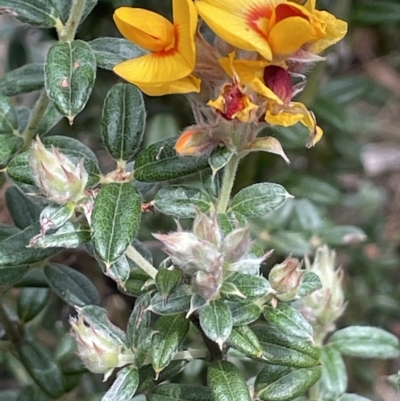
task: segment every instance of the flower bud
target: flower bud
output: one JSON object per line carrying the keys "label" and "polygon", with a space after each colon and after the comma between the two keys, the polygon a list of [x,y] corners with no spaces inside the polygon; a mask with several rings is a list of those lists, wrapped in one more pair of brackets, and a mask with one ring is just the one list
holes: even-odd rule
{"label": "flower bud", "polygon": [[282,301],[287,302],[296,299],[298,290],[301,284],[302,277],[305,271],[301,269],[302,264],[299,260],[294,258],[288,257],[285,261],[280,264],[275,265],[270,272],[268,278],[270,283],[272,287],[276,292],[276,298]]}
{"label": "flower bud", "polygon": [[45,196],[56,203],[63,204],[70,202],[76,202],[85,196],[84,192],[88,179],[88,174],[85,169],[82,160],[77,166],[65,155],[56,148],[52,146],[51,150],[46,149],[38,137],[32,144],[30,160],[30,165],[35,182]]}
{"label": "flower bud", "polygon": [[220,269],[222,262],[222,256],[216,247],[210,242],[197,238],[193,233],[187,232],[175,232],[167,235],[159,234],[153,234],[155,238],[163,242],[165,246],[164,251],[170,256],[172,263],[181,269],[186,274],[193,274],[198,271],[209,271],[209,272]]}
{"label": "flower bud", "polygon": [[222,238],[220,229],[217,222],[215,218],[211,218],[206,214],[198,211],[195,219],[193,223],[193,231],[194,235],[201,239],[205,240],[213,244],[218,248],[221,244],[221,238]]}
{"label": "flower bud", "polygon": [[197,156],[205,154],[210,153],[218,143],[213,138],[209,130],[205,129],[201,127],[188,127],[181,135],[178,139],[175,145],[175,151],[181,156]]}
{"label": "flower bud", "polygon": [[[112,336],[111,333],[98,327],[94,327],[94,325],[79,313],[77,318],[73,317],[70,318],[71,330],[71,334],[77,342],[78,348],[78,354],[87,368],[94,373],[104,373],[106,378],[111,374],[114,368],[123,366],[128,363],[133,361],[133,355],[131,351],[125,348],[123,342],[119,340],[117,336]],[[112,330],[121,332],[121,335],[124,335],[123,331],[112,325]]]}
{"label": "flower bud", "polygon": [[321,280],[322,288],[301,299],[300,304],[300,310],[306,318],[313,326],[318,335],[323,338],[326,334],[335,329],[334,321],[341,316],[345,308],[345,300],[342,283],[343,281],[343,272],[341,268],[335,268],[335,258],[336,256],[334,251],[330,251],[328,247],[325,246],[318,249],[312,266],[306,258],[306,269],[317,274]]}

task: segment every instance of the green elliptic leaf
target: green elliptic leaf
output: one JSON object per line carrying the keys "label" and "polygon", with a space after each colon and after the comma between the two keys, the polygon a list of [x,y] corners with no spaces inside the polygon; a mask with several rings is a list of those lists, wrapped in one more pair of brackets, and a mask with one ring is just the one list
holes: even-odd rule
{"label": "green elliptic leaf", "polygon": [[96,288],[90,280],[83,274],[67,266],[54,263],[45,265],[44,270],[45,276],[47,281],[50,286],[57,294],[61,298],[71,306],[99,305],[100,303],[100,298]]}
{"label": "green elliptic leaf", "polygon": [[16,111],[17,109],[18,124],[18,128],[20,133],[22,133],[25,129],[27,125],[31,113],[31,109],[29,107],[23,106],[17,106]]}
{"label": "green elliptic leaf", "polygon": [[42,311],[46,305],[48,300],[49,290],[44,288],[34,288],[26,287],[21,290],[18,300],[18,306],[17,308],[19,319],[24,322],[28,322],[38,315]]}
{"label": "green elliptic leaf", "polygon": [[231,202],[229,211],[233,211],[238,212],[247,217],[261,217],[276,209],[284,203],[286,199],[292,197],[287,192],[285,188],[278,184],[268,183],[258,183],[245,188],[238,192],[233,198]]}
{"label": "green elliptic leaf", "polygon": [[222,348],[223,343],[227,340],[231,333],[233,325],[232,316],[230,309],[222,300],[214,300],[200,309],[199,314],[200,325],[207,337],[218,344]]}
{"label": "green elliptic leaf", "polygon": [[[48,132],[52,128],[63,118],[63,115],[57,110],[52,102],[50,102],[45,111],[43,118],[42,118],[36,131],[36,136],[41,136]],[[65,138],[67,137],[62,137]]]}
{"label": "green elliptic leaf", "polygon": [[47,234],[44,236],[38,236],[30,241],[30,245],[35,248],[50,248],[54,247],[73,248],[77,248],[81,246],[90,241],[90,234],[91,232],[88,226],[75,223],[67,222],[60,228],[52,234]]}
{"label": "green elliptic leaf", "polygon": [[[61,21],[65,24],[67,21],[70,14],[70,10],[71,8],[72,2],[61,0],[52,0],[59,13]],[[79,22],[79,25],[83,22],[93,9],[96,5],[98,2],[98,0],[86,0],[85,2],[85,6],[82,13],[82,16]]]}
{"label": "green elliptic leaf", "polygon": [[9,237],[21,232],[21,230],[17,227],[13,225],[4,224],[0,224],[0,241],[7,239]]}
{"label": "green elliptic leaf", "polygon": [[321,357],[322,374],[320,379],[317,384],[321,398],[325,400],[338,400],[342,394],[347,390],[347,376],[346,367],[340,352],[336,350],[333,346],[327,345],[322,348]]}
{"label": "green elliptic leaf", "polygon": [[[14,135],[18,133],[18,121],[17,112],[15,108],[11,102],[9,98],[1,94],[0,95],[0,139],[4,133],[5,134]],[[1,5],[0,8],[1,10]]]}
{"label": "green elliptic leaf", "polygon": [[15,187],[11,187],[7,189],[5,197],[7,208],[10,213],[14,223],[18,228],[23,229],[30,225],[39,221],[40,214],[42,209],[39,205],[34,202],[34,198],[26,195],[17,188]]}
{"label": "green elliptic leaf", "polygon": [[295,256],[302,256],[311,254],[311,248],[309,240],[304,233],[300,232],[286,231],[280,231],[275,233],[270,239],[265,241],[268,248],[273,249],[278,252],[285,254],[290,253]]}
{"label": "green elliptic leaf", "polygon": [[228,162],[229,162],[233,155],[233,152],[228,149],[229,148],[223,147],[219,147],[214,150],[210,156],[208,160],[210,166],[212,171],[212,176],[214,177],[219,170],[226,166]]}
{"label": "green elliptic leaf", "polygon": [[28,266],[16,266],[14,267],[0,268],[0,289],[4,289],[12,286],[17,283],[21,281],[27,272],[28,272],[29,268]]}
{"label": "green elliptic leaf", "polygon": [[133,43],[123,38],[107,37],[101,37],[87,43],[91,46],[91,47],[96,57],[97,66],[104,69],[112,70],[115,65],[123,61],[136,58],[149,53],[147,51],[142,49]]}
{"label": "green elliptic leaf", "polygon": [[212,170],[208,169],[206,169],[200,172],[202,185],[203,186],[207,193],[214,198],[218,198],[219,196],[221,185],[223,175],[222,174],[223,171],[221,170],[214,176],[212,176]]}
{"label": "green elliptic leaf", "polygon": [[47,288],[49,287],[47,282],[42,268],[36,267],[30,269],[19,283],[17,283],[16,287],[30,287],[43,288]]}
{"label": "green elliptic leaf", "polygon": [[[4,135],[0,135],[0,168],[5,168],[13,156],[17,154],[17,152],[24,146],[24,141],[22,137],[19,137],[12,134],[6,134]],[[0,118],[1,120],[1,115]]]}
{"label": "green elliptic leaf", "polygon": [[217,218],[218,224],[221,230],[225,237],[227,235],[235,229],[241,227],[248,225],[248,221],[245,216],[239,213],[232,212],[232,213],[225,214],[227,213],[219,214],[218,213]]}
{"label": "green elliptic leaf", "polygon": [[155,280],[158,292],[166,299],[167,299],[169,295],[172,291],[180,282],[182,278],[182,274],[181,270],[175,269],[171,270],[167,269],[160,269],[157,274]]}
{"label": "green elliptic leaf", "polygon": [[212,395],[214,401],[251,401],[250,391],[242,374],[237,367],[228,361],[223,360],[221,361],[217,361],[210,364],[207,371],[207,384],[211,391]]}
{"label": "green elliptic leaf", "polygon": [[21,265],[26,265],[42,261],[57,253],[62,249],[58,248],[36,249],[27,247],[29,244],[31,239],[39,233],[40,229],[39,223],[35,223],[14,235],[0,242],[0,267],[9,267]]}
{"label": "green elliptic leaf", "polygon": [[318,365],[318,363],[320,352],[319,348],[315,347],[312,343],[298,337],[288,335],[283,331],[277,330],[276,328],[266,325],[268,326],[256,326],[252,328],[253,331],[258,338],[263,349],[263,353],[260,359],[272,364],[277,365],[296,367],[310,367]]}
{"label": "green elliptic leaf", "polygon": [[154,327],[155,333],[152,338],[151,347],[152,364],[153,368],[157,374],[167,366],[179,350],[179,349],[189,330],[189,320],[185,318],[185,314],[178,314],[173,316],[160,316],[157,321]]}
{"label": "green elliptic leaf", "polygon": [[284,303],[279,303],[277,307],[275,308],[269,306],[265,306],[263,311],[265,319],[273,326],[287,333],[287,335],[297,336],[297,337],[312,341],[313,335],[313,331],[312,327],[299,311],[295,309],[289,305]]}
{"label": "green elliptic leaf", "polygon": [[233,326],[238,326],[247,325],[253,322],[258,319],[261,313],[261,309],[259,305],[253,303],[248,301],[227,301],[225,302],[231,311],[232,315]]}
{"label": "green elliptic leaf", "polygon": [[48,395],[54,399],[58,399],[64,392],[63,378],[61,369],[52,356],[48,349],[41,344],[37,343],[24,343],[20,348],[19,352],[20,360],[36,384]]}
{"label": "green elliptic leaf", "polygon": [[159,190],[155,196],[154,203],[155,208],[160,212],[164,214],[173,216],[177,218],[192,218],[196,217],[196,211],[199,210],[206,213],[210,208],[212,204],[210,198],[205,193],[198,189],[185,186],[169,186]]}
{"label": "green elliptic leaf", "polygon": [[167,380],[181,372],[186,366],[190,362],[187,360],[173,360],[164,370],[160,372],[157,381],[155,378],[155,373],[151,365],[147,364],[139,368],[139,374],[140,382],[138,390],[139,393],[148,392],[153,388],[154,388],[157,383],[161,383]]}
{"label": "green elliptic leaf", "polygon": [[298,297],[303,297],[312,293],[322,288],[322,284],[320,279],[318,275],[310,271],[306,271],[303,275],[302,277],[300,286],[297,292]]}
{"label": "green elliptic leaf", "polygon": [[390,358],[395,358],[399,356],[399,339],[391,333],[376,327],[360,326],[352,326],[336,331],[330,338],[328,344],[332,346],[340,352],[345,355],[366,358],[381,358],[385,359]]}
{"label": "green elliptic leaf", "polygon": [[245,355],[251,358],[259,358],[263,355],[263,350],[260,343],[258,339],[252,330],[247,326],[241,326],[237,327],[234,327],[227,341],[229,345],[230,345]]}
{"label": "green elliptic leaf", "polygon": [[83,110],[90,96],[94,85],[96,74],[96,61],[95,56],[90,46],[85,42],[81,40],[76,40],[72,42],[58,42],[51,47],[48,54],[45,66],[45,85],[49,97],[53,102],[58,111],[67,117],[71,124],[76,115]]}
{"label": "green elliptic leaf", "polygon": [[169,138],[160,142],[151,145],[140,153],[137,158],[135,164],[134,176],[138,181],[155,182],[175,179],[191,175],[208,167],[208,162],[206,157],[182,157],[177,155],[174,149],[174,146],[177,138]]}
{"label": "green elliptic leaf", "polygon": [[0,13],[8,13],[20,20],[33,26],[47,27],[50,28],[56,25],[59,14],[52,0],[0,0]]}
{"label": "green elliptic leaf", "polygon": [[24,93],[28,93],[35,90],[41,89],[44,85],[44,68],[43,64],[39,63],[35,63],[31,64],[28,64],[22,67],[9,72],[3,76],[0,80],[0,93],[6,96],[13,96],[18,95]]}
{"label": "green elliptic leaf", "polygon": [[264,401],[287,401],[291,400],[297,396],[302,394],[306,391],[320,378],[321,372],[321,367],[316,367],[296,369],[288,367],[266,364],[256,379],[255,384],[256,397]]}
{"label": "green elliptic leaf", "polygon": [[[130,267],[129,260],[124,254],[113,263],[109,266],[106,266],[101,260],[97,260],[102,268],[104,274],[114,280],[122,290],[125,290],[125,285],[129,278],[131,273],[131,269]],[[145,279],[143,283],[147,280],[147,275]]]}
{"label": "green elliptic leaf", "polygon": [[49,136],[43,139],[43,144],[47,147],[54,146],[69,157],[69,153],[78,155],[76,157],[87,159],[97,165],[98,163],[96,156],[92,150],[87,146],[80,141],[74,138],[64,136],[56,135],[52,135],[54,136]]}
{"label": "green elliptic leaf", "polygon": [[262,297],[267,295],[271,293],[272,291],[270,284],[267,279],[261,276],[257,276],[248,274],[243,274],[239,273],[234,275],[229,278],[228,282],[234,284],[241,293],[247,297]]}
{"label": "green elliptic leaf", "polygon": [[169,400],[180,401],[214,401],[210,391],[207,387],[198,385],[194,385],[182,384],[171,383],[158,386],[149,394],[147,396],[147,401],[165,401]]}
{"label": "green elliptic leaf", "polygon": [[143,96],[140,90],[131,84],[119,83],[111,88],[107,95],[103,105],[102,118],[102,139],[104,144],[108,151],[115,160],[127,161],[133,157],[139,148],[142,141],[145,127],[146,117],[146,111]]}
{"label": "green elliptic leaf", "polygon": [[141,196],[137,189],[129,183],[113,183],[102,186],[95,200],[91,218],[92,222],[92,240],[99,257],[108,265],[112,264],[123,254],[134,238],[139,227],[141,215]]}
{"label": "green elliptic leaf", "polygon": [[336,226],[322,229],[318,232],[318,236],[326,243],[331,246],[337,246],[349,244],[359,243],[365,241],[367,237],[363,230],[357,227],[353,226]]}
{"label": "green elliptic leaf", "polygon": [[145,293],[136,299],[134,308],[131,314],[128,322],[127,331],[127,341],[129,345],[134,348],[138,347],[140,337],[142,333],[149,334],[151,330],[151,313],[149,310],[145,310],[150,306],[151,298],[150,293]]}
{"label": "green elliptic leaf", "polygon": [[133,365],[122,368],[118,373],[117,377],[113,384],[110,388],[102,398],[101,401],[113,401],[130,400],[134,395],[139,384],[139,373],[137,368]]}
{"label": "green elliptic leaf", "polygon": [[167,300],[159,293],[155,294],[151,302],[150,310],[157,314],[162,315],[170,315],[185,312],[189,309],[191,296],[185,289],[184,285],[180,285],[174,289],[168,297]]}

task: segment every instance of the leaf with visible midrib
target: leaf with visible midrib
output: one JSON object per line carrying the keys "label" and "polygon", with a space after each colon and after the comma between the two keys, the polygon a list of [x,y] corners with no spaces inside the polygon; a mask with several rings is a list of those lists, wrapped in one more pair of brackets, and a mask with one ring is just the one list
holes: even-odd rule
{"label": "leaf with visible midrib", "polygon": [[92,238],[94,245],[99,257],[108,265],[112,264],[123,254],[134,238],[139,227],[141,215],[141,198],[137,189],[130,183],[112,183],[103,186],[100,190],[95,201],[91,218],[92,220]]}
{"label": "leaf with visible midrib", "polygon": [[72,42],[58,42],[51,47],[47,56],[45,67],[45,84],[48,96],[53,102],[58,111],[67,117],[71,123],[76,115],[83,110],[90,96],[95,82],[96,74],[96,61],[94,53],[88,44],[81,40],[76,40]]}

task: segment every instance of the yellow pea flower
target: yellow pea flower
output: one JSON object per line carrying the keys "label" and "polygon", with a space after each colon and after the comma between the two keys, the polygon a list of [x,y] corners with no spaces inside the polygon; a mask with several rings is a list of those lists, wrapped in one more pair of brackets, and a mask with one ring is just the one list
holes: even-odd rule
{"label": "yellow pea flower", "polygon": [[139,8],[121,7],[114,12],[114,20],[122,36],[152,53],[140,57],[122,62],[116,65],[113,70],[117,75],[139,87],[145,93],[152,96],[179,93],[200,92],[200,80],[191,74],[193,72],[196,60],[195,34],[197,27],[197,12],[192,0],[173,0],[173,23],[157,13]]}
{"label": "yellow pea flower", "polygon": [[315,10],[315,0],[308,0],[304,6],[288,0],[197,0],[196,5],[200,16],[217,35],[230,44],[244,50],[256,51],[267,60],[273,60],[274,56],[287,57],[301,49],[317,53],[340,40],[347,31],[347,24],[327,12]]}
{"label": "yellow pea flower", "polygon": [[237,77],[240,84],[252,90],[266,100],[260,100],[260,103],[265,103],[265,121],[272,125],[292,126],[299,122],[308,128],[310,132],[310,140],[307,146],[313,146],[321,139],[323,132],[321,128],[317,126],[314,115],[301,102],[292,102],[292,98],[295,93],[289,72],[285,68],[275,65],[269,65],[264,61],[256,61],[240,59],[234,61],[234,53],[230,53],[229,57],[219,59],[220,64],[228,75]]}

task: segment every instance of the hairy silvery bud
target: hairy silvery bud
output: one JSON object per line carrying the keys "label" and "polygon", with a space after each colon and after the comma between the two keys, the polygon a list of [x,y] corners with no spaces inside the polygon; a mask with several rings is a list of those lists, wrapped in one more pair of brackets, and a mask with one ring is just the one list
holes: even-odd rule
{"label": "hairy silvery bud", "polygon": [[[79,313],[77,318],[73,317],[70,318],[71,330],[71,334],[77,342],[78,348],[78,355],[89,370],[94,373],[100,373],[105,374],[105,380],[111,374],[114,368],[123,366],[134,361],[134,356],[131,350],[127,349],[121,340],[116,336],[100,327],[96,327],[81,314]],[[109,324],[113,331],[119,333],[120,337],[125,336],[124,332],[109,322]]]}
{"label": "hairy silvery bud", "polygon": [[56,148],[52,146],[51,150],[46,149],[38,137],[32,144],[30,160],[30,165],[35,182],[45,196],[56,203],[63,204],[70,202],[77,202],[85,196],[84,192],[88,179],[88,174],[85,169],[82,160],[77,166],[65,155]]}
{"label": "hairy silvery bud", "polygon": [[193,223],[193,231],[194,235],[200,239],[208,241],[214,245],[218,248],[220,247],[222,237],[220,229],[217,223],[216,218],[211,218],[204,213],[198,212],[195,219]]}
{"label": "hairy silvery bud", "polygon": [[344,311],[345,307],[345,301],[342,283],[343,281],[343,272],[341,268],[336,268],[335,263],[335,251],[330,251],[327,245],[318,249],[313,264],[306,259],[306,269],[317,274],[321,280],[322,288],[305,297],[300,300],[300,310],[309,322],[313,325],[314,329],[322,339],[331,331],[335,329],[334,321],[340,317]]}
{"label": "hairy silvery bud", "polygon": [[218,270],[222,264],[221,255],[217,248],[210,242],[197,238],[193,233],[187,232],[177,232],[166,235],[160,234],[153,234],[155,238],[161,241],[165,246],[164,250],[170,257],[173,264],[181,269],[186,274],[193,274],[198,271],[209,271],[211,272],[216,269]]}
{"label": "hairy silvery bud", "polygon": [[275,265],[270,272],[268,279],[272,287],[276,292],[275,297],[282,301],[287,302],[296,299],[298,290],[301,284],[302,278],[305,271],[301,269],[302,263],[297,259],[289,257],[280,264]]}

